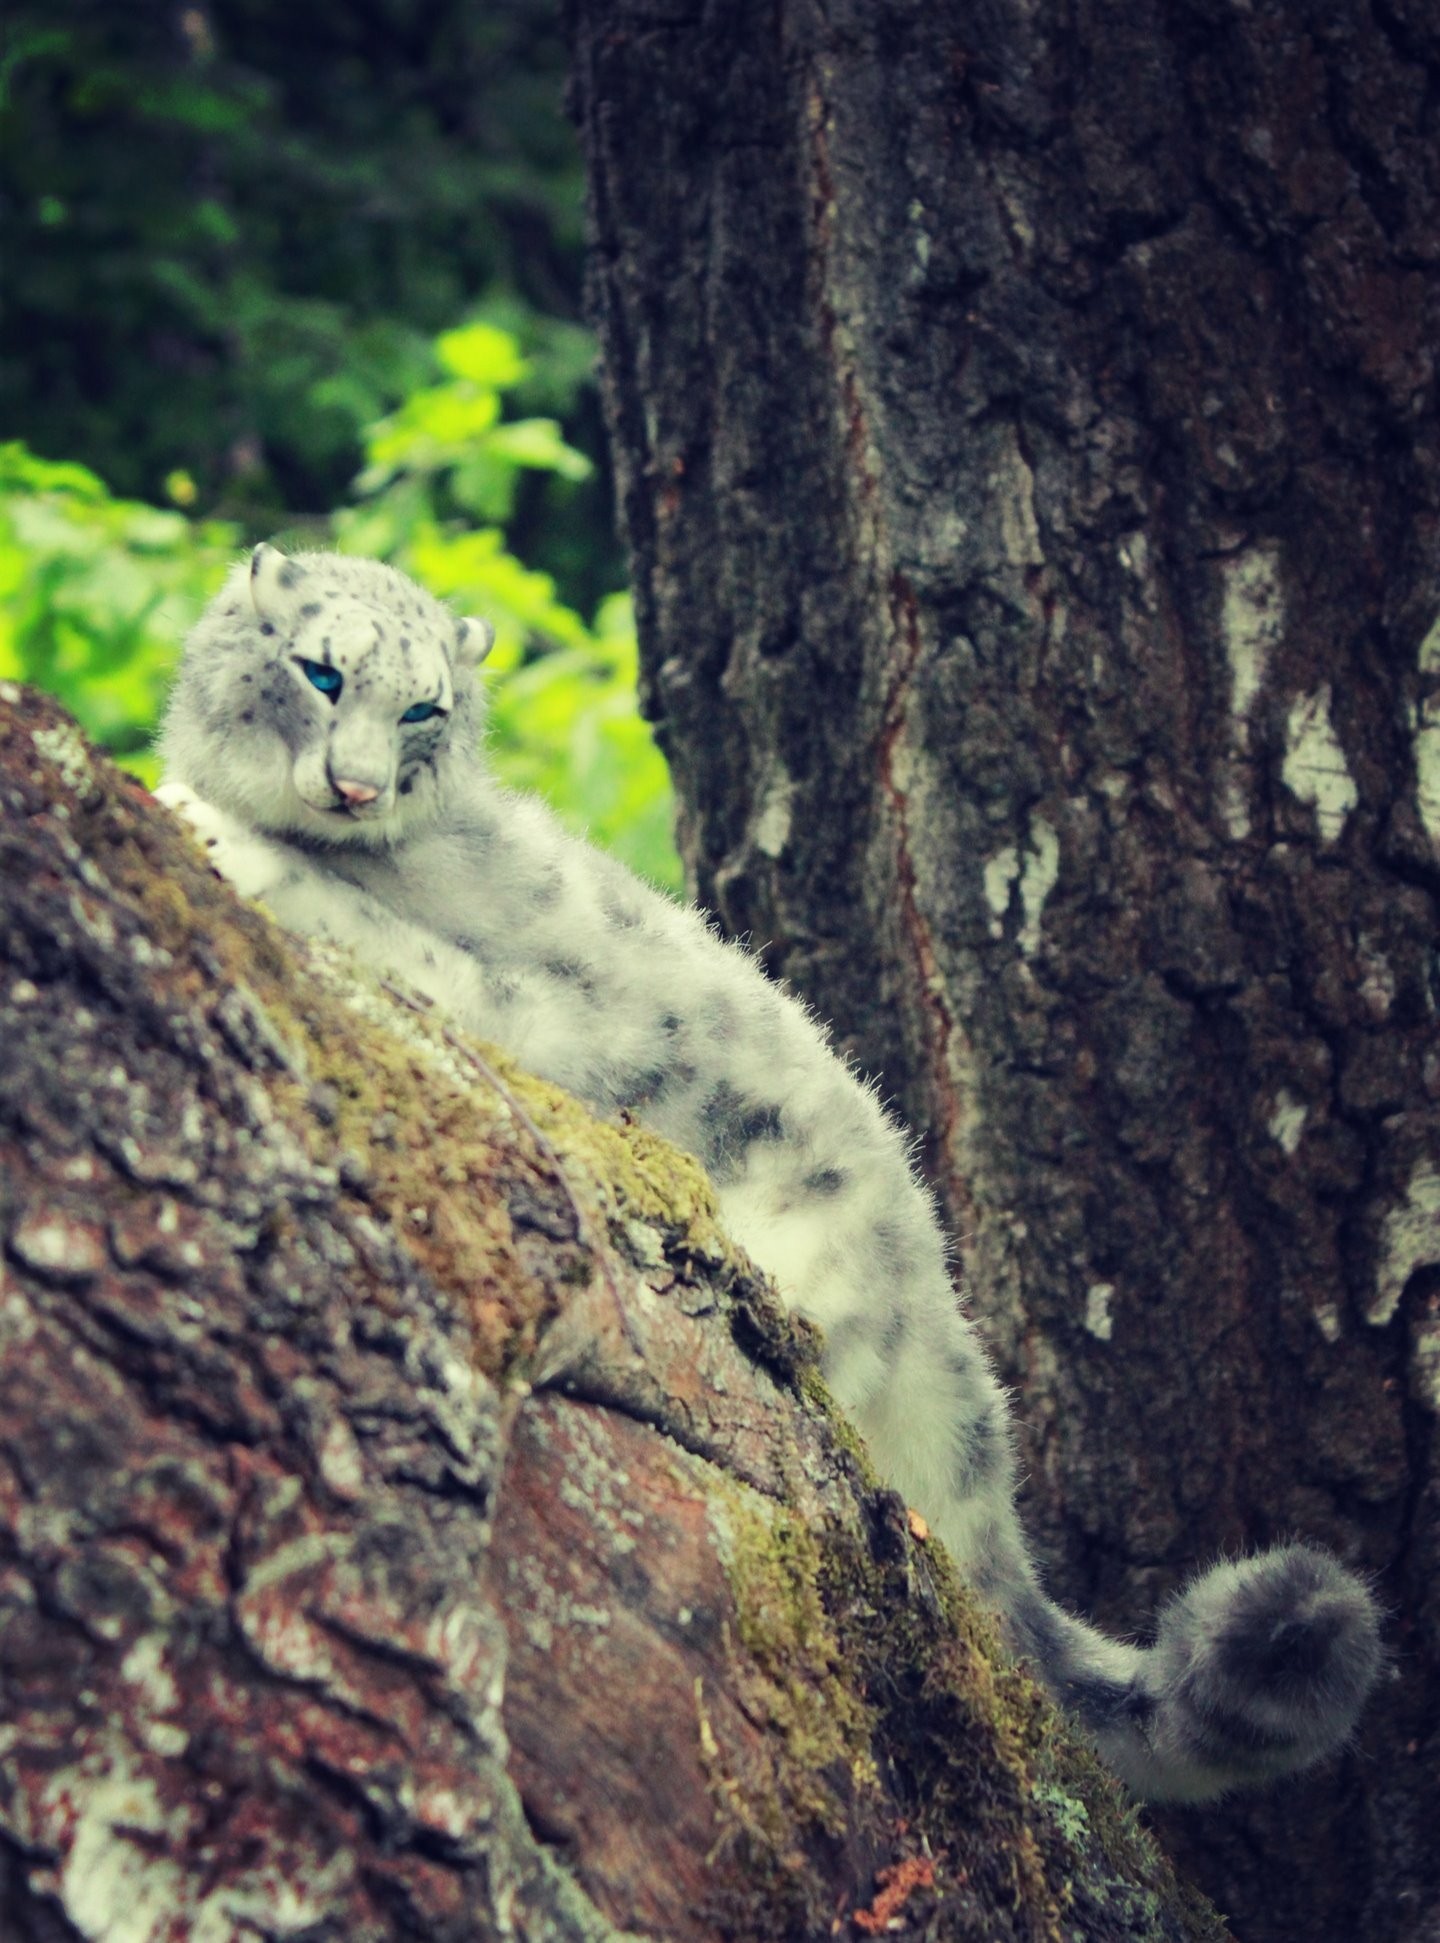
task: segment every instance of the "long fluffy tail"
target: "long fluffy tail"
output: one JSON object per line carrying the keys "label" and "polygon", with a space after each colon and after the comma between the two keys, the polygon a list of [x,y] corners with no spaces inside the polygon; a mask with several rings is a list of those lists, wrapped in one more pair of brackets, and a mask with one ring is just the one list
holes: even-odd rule
{"label": "long fluffy tail", "polygon": [[1364,1585],[1327,1552],[1299,1543],[1205,1571],[1162,1610],[1153,1646],[1139,1647],[1115,1641],[1057,1607],[1042,1593],[1022,1553],[987,1586],[1019,1651],[1031,1661],[1056,1698],[1076,1714],[1109,1764],[1136,1794],[1152,1800],[1205,1800],[1308,1768],[1336,1750],[1349,1735],[1382,1664],[1378,1609]]}
{"label": "long fluffy tail", "polygon": [[1382,1665],[1378,1610],[1366,1587],[1326,1551],[1300,1542],[1203,1572],[1163,1609],[1149,1647],[1117,1641],[1061,1609],[1045,1594],[1027,1549],[1014,1499],[1015,1462],[1004,1398],[972,1326],[956,1308],[942,1262],[931,1287],[909,1284],[909,1310],[884,1311],[899,1343],[876,1344],[853,1319],[867,1313],[855,1294],[827,1341],[823,1366],[836,1397],[866,1438],[882,1473],[926,1517],[978,1594],[997,1610],[1013,1644],[1061,1704],[1076,1715],[1112,1768],[1142,1798],[1198,1801],[1314,1766],[1346,1741]]}

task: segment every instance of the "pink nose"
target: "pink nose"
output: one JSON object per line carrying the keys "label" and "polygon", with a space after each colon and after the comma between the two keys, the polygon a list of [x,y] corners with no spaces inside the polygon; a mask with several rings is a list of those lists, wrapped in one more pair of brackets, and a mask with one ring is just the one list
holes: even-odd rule
{"label": "pink nose", "polygon": [[380,793],[376,787],[363,783],[345,780],[336,780],[333,785],[336,792],[347,804],[358,807],[368,804],[376,800]]}

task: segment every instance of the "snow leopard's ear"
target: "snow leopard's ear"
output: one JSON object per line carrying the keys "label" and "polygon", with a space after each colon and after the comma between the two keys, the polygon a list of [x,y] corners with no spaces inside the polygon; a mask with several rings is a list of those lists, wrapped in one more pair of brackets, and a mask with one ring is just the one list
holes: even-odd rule
{"label": "snow leopard's ear", "polygon": [[255,547],[251,558],[249,582],[252,602],[262,623],[280,633],[289,634],[293,632],[302,598],[303,585],[308,577],[307,570],[297,562],[286,557],[270,544],[262,543]]}
{"label": "snow leopard's ear", "polygon": [[456,632],[455,665],[460,668],[474,668],[484,661],[493,647],[495,639],[494,627],[487,621],[473,616],[458,620]]}

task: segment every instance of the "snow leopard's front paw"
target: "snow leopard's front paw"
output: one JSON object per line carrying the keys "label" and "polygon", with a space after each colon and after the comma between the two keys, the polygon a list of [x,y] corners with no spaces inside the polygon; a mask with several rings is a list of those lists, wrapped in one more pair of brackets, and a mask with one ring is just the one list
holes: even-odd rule
{"label": "snow leopard's front paw", "polygon": [[242,897],[263,898],[287,875],[287,857],[283,848],[198,796],[192,789],[182,783],[162,783],[154,792],[155,798],[186,821],[211,863]]}

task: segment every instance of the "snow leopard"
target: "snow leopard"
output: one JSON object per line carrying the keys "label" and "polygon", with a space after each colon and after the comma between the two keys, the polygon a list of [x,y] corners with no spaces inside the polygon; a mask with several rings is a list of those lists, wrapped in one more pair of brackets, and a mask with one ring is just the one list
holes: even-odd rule
{"label": "snow leopard", "polygon": [[1111,1638],[1046,1595],[1015,1505],[1017,1463],[1006,1398],[952,1280],[946,1238],[904,1130],[832,1046],[816,1018],[698,910],[682,906],[561,825],[540,801],[504,789],[485,766],[479,670],[494,637],[385,564],[326,552],[289,557],[263,544],[229,578],[188,637],[162,727],[163,800],[189,820],[221,874],[295,932],[326,937],[427,996],[460,1027],[607,1115],[627,1113],[701,1160],[714,1180],[724,1223],[793,1308],[823,1332],[822,1372],[836,1401],[864,1437],[878,1472],[928,1523],[1021,1654],[1137,1796],[1199,1801],[1310,1767],[1346,1743],[1382,1662],[1378,1608],[1365,1583],[1317,1545],[1299,1541],[1203,1571],[1161,1610],[1149,1645]]}

